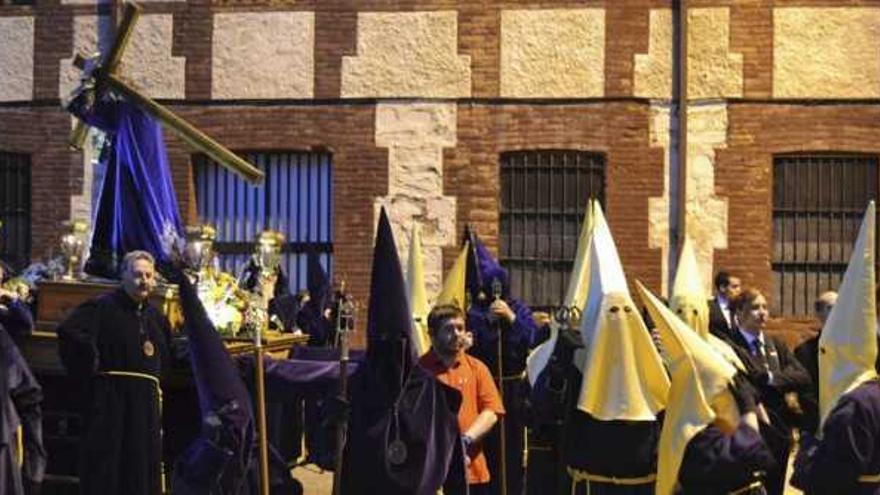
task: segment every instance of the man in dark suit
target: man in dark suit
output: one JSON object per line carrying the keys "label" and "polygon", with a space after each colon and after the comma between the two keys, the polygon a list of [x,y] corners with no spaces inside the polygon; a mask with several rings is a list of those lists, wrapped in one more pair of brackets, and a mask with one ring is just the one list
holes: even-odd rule
{"label": "man in dark suit", "polygon": [[708,302],[710,310],[709,321],[710,332],[720,338],[730,340],[734,334],[733,315],[730,306],[731,301],[741,292],[741,281],[739,277],[731,274],[726,271],[719,271],[716,275],[714,281],[715,297]]}
{"label": "man in dark suit", "polygon": [[785,473],[792,444],[792,429],[800,420],[801,412],[797,397],[809,388],[811,381],[809,374],[797,360],[792,352],[781,339],[767,335],[764,331],[769,315],[766,298],[756,289],[745,289],[732,303],[734,325],[730,342],[746,368],[746,375],[759,394],[759,399],[765,408],[769,425],[761,424],[761,433],[776,458],[777,468],[767,474],[766,485],[768,495],[781,495],[784,491]]}

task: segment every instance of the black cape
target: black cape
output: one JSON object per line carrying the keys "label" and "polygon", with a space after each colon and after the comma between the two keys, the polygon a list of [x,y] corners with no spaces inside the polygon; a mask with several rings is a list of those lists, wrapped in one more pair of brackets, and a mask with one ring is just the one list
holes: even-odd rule
{"label": "black cape", "polygon": [[[402,271],[389,220],[383,207],[380,213],[373,260],[367,328],[367,347],[366,358],[352,378],[350,387],[352,408],[342,472],[342,494],[433,495],[442,487],[447,495],[466,492],[464,458],[457,416],[461,398],[458,392],[440,383],[428,372],[417,366],[411,335],[412,323]],[[394,450],[401,454],[400,444],[405,448],[405,455],[393,455]]]}

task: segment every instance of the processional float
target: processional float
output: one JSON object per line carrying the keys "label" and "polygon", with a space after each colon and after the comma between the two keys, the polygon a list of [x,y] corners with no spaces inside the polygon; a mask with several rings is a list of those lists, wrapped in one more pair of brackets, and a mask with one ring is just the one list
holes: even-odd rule
{"label": "processional float", "polygon": [[[70,101],[75,102],[84,98],[95,103],[109,93],[115,93],[126,98],[143,109],[166,127],[170,129],[191,146],[209,157],[220,165],[239,175],[251,183],[260,184],[264,178],[263,172],[225,147],[167,108],[151,98],[126,81],[117,71],[142,9],[133,2],[126,2],[113,40],[107,53],[98,53],[90,55],[78,54],[74,56],[73,64],[83,71],[82,82]],[[257,406],[260,446],[260,490],[263,495],[268,495],[269,489],[267,444],[265,422],[265,398],[263,393],[258,393]],[[262,368],[263,347],[259,330],[255,337],[255,355],[257,361],[256,388],[258,392],[264,391],[264,374]],[[68,141],[74,149],[82,149],[88,131],[87,124],[78,119]],[[167,491],[163,481],[163,492]]]}

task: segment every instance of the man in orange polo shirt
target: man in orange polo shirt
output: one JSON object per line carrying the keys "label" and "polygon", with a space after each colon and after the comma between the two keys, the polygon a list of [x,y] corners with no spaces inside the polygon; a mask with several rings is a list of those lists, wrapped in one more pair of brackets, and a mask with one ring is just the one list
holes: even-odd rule
{"label": "man in orange polo shirt", "polygon": [[468,337],[463,314],[458,307],[450,305],[442,305],[434,308],[428,316],[428,330],[432,345],[431,351],[421,358],[420,365],[433,374],[440,382],[459,391],[463,397],[458,416],[458,421],[467,455],[467,476],[471,495],[485,494],[490,480],[490,474],[485,456],[479,442],[492,428],[496,423],[499,415],[504,414],[504,408],[497,388],[487,367],[477,359],[466,354],[464,350]]}

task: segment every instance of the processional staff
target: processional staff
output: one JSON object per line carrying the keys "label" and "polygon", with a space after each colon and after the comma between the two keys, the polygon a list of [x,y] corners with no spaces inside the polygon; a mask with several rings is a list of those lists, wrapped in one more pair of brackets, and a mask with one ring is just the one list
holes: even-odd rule
{"label": "processional staff", "polygon": [[[350,333],[354,331],[354,319],[355,305],[342,291],[337,298],[337,339],[340,352],[339,367],[339,386],[338,399],[343,405],[348,399],[348,375],[347,371],[349,360],[349,339]],[[338,420],[336,427],[336,452],[332,491],[334,495],[340,495],[342,487],[343,456],[347,439],[348,427],[347,419],[344,414]],[[344,287],[344,282],[340,285]]]}

